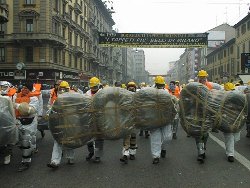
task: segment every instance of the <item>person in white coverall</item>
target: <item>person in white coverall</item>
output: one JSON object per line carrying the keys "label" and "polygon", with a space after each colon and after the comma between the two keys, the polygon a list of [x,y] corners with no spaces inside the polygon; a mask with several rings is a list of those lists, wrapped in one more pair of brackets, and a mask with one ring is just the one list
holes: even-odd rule
{"label": "person in white coverall", "polygon": [[[240,132],[236,133],[223,133],[225,141],[226,157],[227,155],[228,162],[234,162],[234,148],[235,142],[239,141],[240,139]],[[229,91],[240,92],[240,91],[235,90],[235,85],[232,83],[229,82],[224,84],[224,89],[225,91]]]}
{"label": "person in white coverall", "polygon": [[[151,152],[153,159],[153,164],[158,164],[160,161],[160,157],[164,158],[166,157],[166,153],[167,141],[172,140],[172,126],[170,125],[166,125],[166,126],[150,130],[151,134],[150,138],[151,148]],[[165,87],[165,81],[163,77],[161,76],[157,76],[155,79],[155,87],[158,89],[164,89]]]}
{"label": "person in white coverall", "polygon": [[[9,82],[3,81],[1,82],[0,80],[0,98],[2,99],[1,102],[0,107],[2,104],[2,109],[0,109],[0,111],[3,110],[3,111],[5,110],[9,113],[10,117],[8,118],[12,118],[14,122],[15,120],[15,114],[12,102],[12,98],[15,93],[15,91],[13,92],[9,95],[10,92],[9,92],[11,84]],[[6,165],[10,164],[11,157],[12,153],[12,150],[13,144],[9,143],[6,145],[0,145],[0,155],[4,157],[4,164]],[[6,99],[3,99],[4,98]]]}
{"label": "person in white coverall", "polygon": [[14,106],[16,110],[16,116],[18,124],[20,139],[21,146],[22,152],[22,161],[18,169],[19,172],[26,170],[30,167],[32,154],[34,150],[35,152],[36,146],[36,141],[35,136],[37,129],[37,114],[39,106],[39,104],[37,96],[33,96],[31,92],[33,88],[33,84],[28,82],[23,84],[22,83],[22,88],[20,93],[18,93],[13,97],[14,105]]}
{"label": "person in white coverall", "polygon": [[[96,138],[94,141],[92,140],[87,143],[88,150],[89,152],[88,156],[86,158],[87,161],[90,161],[95,154],[95,156],[94,161],[92,162],[99,163],[101,162],[101,157],[103,154],[103,150],[104,140],[102,139]],[[94,96],[100,89],[100,80],[96,77],[92,77],[89,81],[89,88],[90,88],[85,94],[89,96]]]}
{"label": "person in white coverall", "polygon": [[[75,154],[74,149],[69,148],[65,148],[61,145],[55,140],[54,141],[53,149],[52,153],[51,162],[47,164],[48,167],[53,169],[58,168],[61,162],[62,156],[62,154],[64,154],[66,159],[67,159],[67,164],[72,165],[74,164],[74,156]],[[70,87],[67,81],[61,81],[59,86],[58,89],[57,94],[59,95],[66,92],[70,92]],[[49,111],[52,109],[50,107]],[[51,112],[47,112],[49,113]]]}

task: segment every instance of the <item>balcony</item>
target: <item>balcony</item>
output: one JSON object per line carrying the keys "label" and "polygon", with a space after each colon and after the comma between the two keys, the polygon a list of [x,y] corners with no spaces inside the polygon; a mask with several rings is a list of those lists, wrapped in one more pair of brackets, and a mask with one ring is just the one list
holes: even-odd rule
{"label": "balcony", "polygon": [[10,36],[6,37],[6,40],[11,39],[18,43],[28,42],[41,43],[41,44],[45,42],[44,41],[52,42],[53,44],[57,46],[64,47],[66,46],[66,40],[62,37],[56,34],[48,33],[38,33],[27,32],[23,33],[14,33]]}
{"label": "balcony", "polygon": [[77,46],[74,47],[74,52],[78,55],[83,55],[84,53],[83,49],[81,47]]}
{"label": "balcony", "polygon": [[95,24],[96,16],[91,16],[93,17],[90,17],[88,22],[90,26],[94,26]]}
{"label": "balcony", "polygon": [[82,12],[82,7],[77,3],[74,4],[74,9],[77,14],[81,14]]}
{"label": "balcony", "polygon": [[69,14],[65,12],[64,12],[62,17],[63,23],[68,24],[72,23],[71,22],[71,18]]}
{"label": "balcony", "polygon": [[8,12],[7,5],[3,4],[0,4],[0,24],[8,22]]}

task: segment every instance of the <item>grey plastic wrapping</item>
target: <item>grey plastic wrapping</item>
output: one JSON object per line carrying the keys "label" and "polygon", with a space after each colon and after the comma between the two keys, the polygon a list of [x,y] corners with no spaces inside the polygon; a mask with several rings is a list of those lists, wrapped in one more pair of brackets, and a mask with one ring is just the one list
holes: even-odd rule
{"label": "grey plastic wrapping", "polygon": [[214,123],[212,124],[213,128],[216,128],[220,130],[225,133],[234,133],[239,132],[244,125],[246,121],[247,115],[247,100],[246,96],[242,93],[238,91],[225,91],[211,90],[208,99],[207,107],[210,113],[211,119]]}
{"label": "grey plastic wrapping", "polygon": [[247,112],[247,101],[245,95],[240,93],[236,91],[210,90],[205,86],[199,83],[190,83],[181,91],[180,100],[180,114],[181,124],[185,131],[192,136],[197,137],[201,136],[212,128],[216,128],[220,130],[225,133],[232,133],[239,132],[243,125],[245,124]]}
{"label": "grey plastic wrapping", "polygon": [[209,117],[210,114],[206,108],[209,91],[207,87],[201,84],[196,82],[193,82],[188,84],[181,90],[179,103],[180,109],[179,117],[180,115],[180,122],[184,130],[190,135],[194,137],[199,137],[208,132],[211,127],[213,122],[212,121]]}
{"label": "grey plastic wrapping", "polygon": [[221,85],[217,83],[211,82],[212,86],[212,89],[221,90],[223,89]]}
{"label": "grey plastic wrapping", "polygon": [[18,130],[15,123],[15,118],[13,106],[11,100],[5,97],[0,96],[0,146],[3,146],[9,144],[16,144],[18,140]]}
{"label": "grey plastic wrapping", "polygon": [[135,98],[136,120],[136,128],[139,129],[145,129],[147,130],[159,128],[167,125],[171,124],[173,120],[177,113],[177,102],[178,100],[167,91],[166,90],[153,88],[147,87],[149,88],[146,88],[142,89],[135,93]]}
{"label": "grey plastic wrapping", "polygon": [[76,148],[80,147],[84,145],[93,138],[94,128],[91,123],[91,114],[90,110],[91,104],[91,98],[88,96],[73,92],[68,93],[60,94],[57,99],[54,103],[51,110],[49,117],[49,128],[54,138],[59,144],[69,148]]}
{"label": "grey plastic wrapping", "polygon": [[92,108],[94,109],[93,118],[93,124],[97,127],[97,132],[96,137],[109,140],[120,139],[131,133],[134,128],[135,120],[135,116],[133,104],[133,93],[127,90],[121,88],[115,87],[106,87],[95,94],[93,98]]}

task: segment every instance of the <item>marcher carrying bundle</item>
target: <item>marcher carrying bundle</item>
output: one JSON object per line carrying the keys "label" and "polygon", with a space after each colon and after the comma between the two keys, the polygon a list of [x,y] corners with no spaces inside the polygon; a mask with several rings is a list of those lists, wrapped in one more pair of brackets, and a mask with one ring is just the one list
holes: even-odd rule
{"label": "marcher carrying bundle", "polygon": [[180,108],[180,113],[179,115],[181,124],[183,128],[187,133],[188,134],[194,137],[199,137],[208,132],[211,127],[212,122],[209,117],[209,113],[206,107],[206,103],[208,98],[209,92],[208,88],[202,84],[195,82],[194,82],[187,84],[182,90],[180,96],[179,104]]}
{"label": "marcher carrying bundle", "polygon": [[212,128],[218,129],[225,133],[235,133],[240,131],[242,127],[245,123],[247,114],[247,102],[246,97],[242,93],[235,91],[214,90],[210,90],[205,86],[199,83],[189,83],[182,91],[180,97],[180,114],[181,124],[185,131],[192,136],[201,136]]}
{"label": "marcher carrying bundle", "polygon": [[135,97],[136,121],[136,128],[139,129],[143,129],[148,130],[157,128],[165,126],[172,123],[177,112],[176,109],[176,105],[177,101],[175,97],[168,93],[168,91],[162,89],[158,89],[149,87],[147,88],[142,89],[135,93]]}
{"label": "marcher carrying bundle", "polygon": [[49,128],[55,140],[60,144],[66,147],[72,148],[76,148],[80,147],[84,145],[93,138],[94,128],[91,123],[91,114],[90,110],[91,104],[91,98],[86,95],[85,96],[78,93],[70,92],[68,93],[60,94],[55,102],[52,107],[51,113],[49,116]]}
{"label": "marcher carrying bundle", "polygon": [[210,113],[210,118],[213,122],[212,127],[218,129],[225,133],[234,133],[239,132],[244,125],[246,121],[247,115],[247,101],[246,96],[242,93],[238,91],[225,91],[211,90],[209,93],[207,108]]}
{"label": "marcher carrying bundle", "polygon": [[96,137],[111,140],[118,139],[122,138],[131,133],[132,129],[134,129],[135,119],[133,93],[127,90],[117,87],[107,87],[94,94],[92,106],[94,112],[93,114],[93,123],[96,127]]}
{"label": "marcher carrying bundle", "polygon": [[16,144],[18,140],[18,131],[15,123],[14,110],[11,102],[8,98],[0,96],[0,146],[3,146],[9,144]]}

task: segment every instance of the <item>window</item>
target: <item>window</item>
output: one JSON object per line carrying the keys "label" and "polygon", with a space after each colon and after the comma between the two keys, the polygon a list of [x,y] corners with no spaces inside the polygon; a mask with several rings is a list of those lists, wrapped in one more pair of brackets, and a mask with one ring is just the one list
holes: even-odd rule
{"label": "window", "polygon": [[75,47],[77,47],[78,41],[78,35],[76,33],[75,38]]}
{"label": "window", "polygon": [[59,1],[58,0],[54,0],[54,10],[58,12],[59,10]]}
{"label": "window", "polygon": [[5,48],[4,47],[0,47],[0,62],[5,62]]}
{"label": "window", "polygon": [[233,46],[231,46],[230,49],[230,54],[233,54]]}
{"label": "window", "polygon": [[25,50],[25,56],[26,62],[33,62],[33,47],[26,47]]}
{"label": "window", "polygon": [[243,43],[242,46],[242,53],[245,53],[245,43]]}
{"label": "window", "polygon": [[244,34],[246,31],[246,24],[243,24],[241,27],[241,34]]}
{"label": "window", "polygon": [[25,4],[29,4],[27,5],[31,4],[34,4],[34,0],[25,0]]}
{"label": "window", "polygon": [[53,61],[54,63],[58,63],[58,50],[54,48],[53,51]]}
{"label": "window", "polygon": [[33,32],[33,19],[27,19],[26,22],[26,32]]}
{"label": "window", "polygon": [[64,50],[62,53],[62,64],[65,65],[65,56],[66,54]]}
{"label": "window", "polygon": [[240,29],[238,27],[237,32],[237,37],[239,37],[240,33]]}
{"label": "window", "polygon": [[224,50],[224,57],[226,57],[226,50]]}
{"label": "window", "polygon": [[66,5],[67,4],[63,3],[63,14],[66,13]]}
{"label": "window", "polygon": [[250,30],[250,21],[248,21],[247,24],[247,30]]}
{"label": "window", "polygon": [[84,59],[80,58],[80,70],[82,70],[83,66],[83,60]]}
{"label": "window", "polygon": [[69,67],[73,66],[72,65],[72,54],[69,54]]}
{"label": "window", "polygon": [[75,56],[74,61],[74,68],[77,68],[77,56]]}
{"label": "window", "polygon": [[63,27],[62,31],[63,29],[63,37],[65,40],[66,32],[66,27]]}
{"label": "window", "polygon": [[72,19],[73,10],[71,8],[69,11],[70,15],[70,19]]}
{"label": "window", "polygon": [[72,44],[72,32],[70,30],[68,36],[69,44]]}

